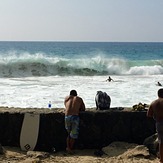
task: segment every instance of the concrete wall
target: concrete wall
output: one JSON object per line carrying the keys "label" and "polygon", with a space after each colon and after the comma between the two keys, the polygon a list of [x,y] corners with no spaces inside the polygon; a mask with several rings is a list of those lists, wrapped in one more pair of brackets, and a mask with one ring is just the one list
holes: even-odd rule
{"label": "concrete wall", "polygon": [[[155,133],[155,124],[154,120],[146,117],[146,111],[139,112],[117,111],[87,111],[80,114],[80,132],[78,141],[76,143],[76,148],[99,148],[107,145],[114,141],[124,141],[133,143],[142,144],[145,138],[149,137]],[[66,143],[66,138],[67,134],[64,125],[64,114],[58,112],[52,113],[40,113],[40,124],[38,141],[35,150],[50,151],[54,146],[57,150],[61,150],[65,149]],[[20,146],[19,142],[22,123],[23,121],[24,113],[13,113],[5,112],[0,114],[0,143],[4,146]]]}

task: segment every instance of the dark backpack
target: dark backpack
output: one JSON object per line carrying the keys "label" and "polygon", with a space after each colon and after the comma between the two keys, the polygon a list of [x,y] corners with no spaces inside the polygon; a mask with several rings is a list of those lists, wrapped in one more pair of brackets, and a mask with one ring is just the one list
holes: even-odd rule
{"label": "dark backpack", "polygon": [[98,91],[95,98],[96,106],[96,110],[106,110],[110,109],[111,99],[110,97],[106,92]]}

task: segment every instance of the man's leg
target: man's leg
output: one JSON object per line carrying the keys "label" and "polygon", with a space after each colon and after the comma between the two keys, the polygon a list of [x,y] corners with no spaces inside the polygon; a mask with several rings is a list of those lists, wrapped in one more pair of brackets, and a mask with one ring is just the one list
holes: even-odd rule
{"label": "man's leg", "polygon": [[78,137],[79,123],[79,117],[77,116],[73,116],[72,118],[72,122],[71,131],[69,137],[69,147],[72,153],[74,153],[72,151],[74,148],[75,139],[79,138]]}
{"label": "man's leg", "polygon": [[71,138],[69,134],[68,133],[67,142],[67,146],[66,151],[70,153],[72,153],[73,147],[74,147],[75,139]]}
{"label": "man's leg", "polygon": [[69,146],[72,151],[74,146],[75,140],[76,139],[71,138],[70,137]]}
{"label": "man's leg", "polygon": [[159,148],[159,155],[160,163],[163,163],[163,122],[156,122],[156,130],[158,134]]}
{"label": "man's leg", "polygon": [[160,159],[160,163],[163,163],[163,143],[159,143],[159,151]]}
{"label": "man's leg", "polygon": [[66,140],[67,144],[67,148],[66,149],[68,152],[70,149],[70,139],[69,134]]}
{"label": "man's leg", "polygon": [[67,135],[68,133],[66,140],[66,146],[67,144],[66,150],[67,152],[71,151],[70,146],[70,139],[71,125],[71,117],[67,116],[65,118],[65,127],[67,131]]}
{"label": "man's leg", "polygon": [[73,154],[74,153],[73,150],[74,145],[75,141],[75,139],[74,139],[69,136],[67,138],[67,146],[66,150],[69,154]]}

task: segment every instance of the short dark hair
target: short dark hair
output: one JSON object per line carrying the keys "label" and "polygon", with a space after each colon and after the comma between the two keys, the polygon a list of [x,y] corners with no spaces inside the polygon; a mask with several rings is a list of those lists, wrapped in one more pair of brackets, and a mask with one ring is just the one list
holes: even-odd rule
{"label": "short dark hair", "polygon": [[75,96],[77,96],[77,91],[75,90],[71,90],[70,93],[70,95]]}
{"label": "short dark hair", "polygon": [[163,98],[163,89],[162,88],[158,90],[158,97]]}

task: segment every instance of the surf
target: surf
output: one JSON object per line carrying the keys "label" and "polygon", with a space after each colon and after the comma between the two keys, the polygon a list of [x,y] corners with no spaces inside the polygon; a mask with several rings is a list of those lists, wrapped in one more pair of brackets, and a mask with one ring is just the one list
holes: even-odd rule
{"label": "surf", "polygon": [[57,76],[55,75],[64,76],[71,76],[76,75],[83,76],[106,75],[159,75],[163,74],[163,60],[139,60],[135,61],[129,60],[122,58],[115,57],[109,58],[111,57],[103,56],[99,55],[91,57],[87,56],[67,58],[59,56],[50,56],[43,54],[38,53],[34,54],[24,53],[25,54],[6,56],[7,57],[0,56],[0,77],[19,77],[42,76]]}

